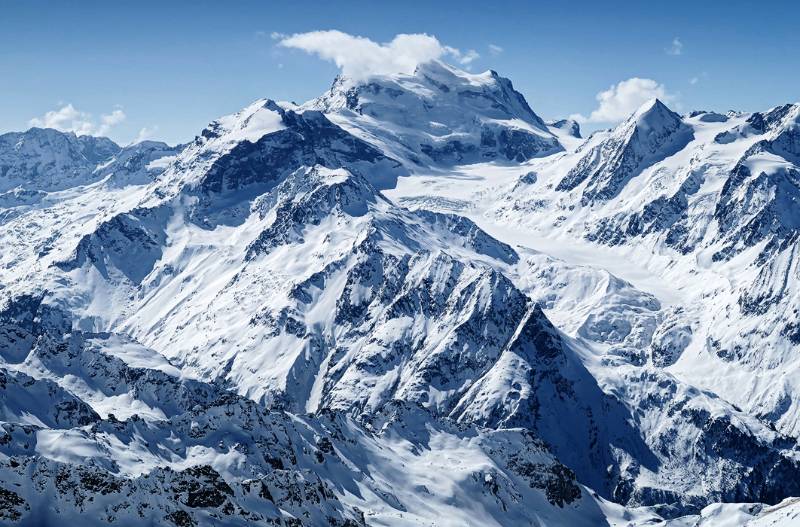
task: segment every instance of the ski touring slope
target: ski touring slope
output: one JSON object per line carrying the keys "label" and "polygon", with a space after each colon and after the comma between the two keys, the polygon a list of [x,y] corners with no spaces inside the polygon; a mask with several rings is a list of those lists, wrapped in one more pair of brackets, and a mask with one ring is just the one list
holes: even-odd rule
{"label": "ski touring slope", "polygon": [[754,113],[674,112],[658,100],[649,101],[617,127],[582,138],[576,122],[544,122],[505,78],[492,71],[474,75],[435,61],[406,74],[335,80],[328,92],[300,106],[264,99],[209,124],[192,142],[174,147],[151,141],[120,147],[109,140],[39,129],[0,136],[0,479],[0,525],[286,525],[787,526],[797,523],[800,486],[799,264],[800,104]]}

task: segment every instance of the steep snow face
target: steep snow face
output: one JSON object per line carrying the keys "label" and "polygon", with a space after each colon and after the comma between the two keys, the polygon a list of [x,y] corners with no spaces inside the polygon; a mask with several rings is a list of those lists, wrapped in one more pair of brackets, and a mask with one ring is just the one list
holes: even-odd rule
{"label": "steep snow face", "polygon": [[579,123],[572,119],[563,119],[558,121],[548,122],[547,124],[548,128],[552,129],[554,128],[562,131],[572,137],[578,139],[582,139]]}
{"label": "steep snow face", "polygon": [[156,190],[145,204],[150,207],[169,200],[189,198],[198,201],[194,220],[210,228],[218,224],[238,224],[248,215],[251,202],[260,195],[272,189],[291,173],[303,166],[319,165],[333,169],[345,166],[351,171],[366,178],[379,189],[394,186],[397,177],[407,174],[400,162],[389,157],[373,146],[351,135],[317,111],[299,111],[287,105],[282,106],[270,100],[260,100],[236,114],[214,121],[166,167],[159,178]]}
{"label": "steep snow face", "polygon": [[[632,494],[620,487],[616,498],[633,502],[654,494],[648,487],[670,473],[675,459],[686,468],[698,462],[680,455],[681,450],[663,450],[668,441],[694,441],[696,424],[709,431],[720,425],[714,415],[754,416],[796,438],[798,424],[794,312],[796,276],[793,197],[792,158],[794,121],[793,104],[761,114],[732,114],[727,117],[700,111],[684,119],[654,103],[643,108],[616,130],[594,134],[576,151],[527,162],[523,166],[501,167],[492,164],[457,167],[447,174],[418,170],[415,178],[403,179],[390,197],[410,207],[465,213],[486,231],[504,241],[556,254],[566,262],[517,251],[528,268],[509,276],[542,305],[549,319],[587,346],[580,356],[605,393],[617,394],[634,415],[644,415],[657,427],[637,426],[656,457],[667,455],[652,474],[645,465],[637,464],[637,489]],[[733,213],[730,233],[754,231],[753,241],[723,250],[740,236],[721,234],[715,215],[724,188],[748,187],[730,176],[739,162],[776,148],[759,142],[778,139],[783,153],[760,165],[765,175],[748,198],[747,191],[728,191],[739,210]],[[585,198],[589,177],[572,190],[556,190],[560,182],[592,152],[598,154],[612,143],[621,147],[614,152],[635,162],[619,164],[634,170],[608,170],[594,188],[614,188],[612,193]],[[672,386],[674,400],[653,405],[656,386],[643,380],[656,372],[655,383]],[[702,403],[694,386],[729,400],[725,410]],[[684,498],[709,492],[707,487],[690,488],[698,479],[688,475],[680,477],[690,484],[675,491]],[[584,266],[603,267],[635,283],[626,285]],[[718,482],[725,478],[709,467],[692,469]],[[699,407],[676,418],[674,409],[690,403]],[[745,466],[725,469],[742,477],[750,470]],[[717,498],[738,499],[730,488]],[[640,123],[642,130],[657,130],[649,136],[635,128]],[[779,168],[771,179],[767,167]],[[641,391],[629,389],[633,385],[645,386]],[[627,148],[634,143],[648,148]],[[634,287],[654,293],[644,295]]]}
{"label": "steep snow face", "polygon": [[[281,127],[252,140],[248,139],[238,142],[239,132],[235,131],[223,134],[218,138],[214,137],[215,126],[208,129],[203,133],[212,137],[208,146],[212,147],[216,142],[233,141],[235,145],[224,155],[218,158],[198,182],[201,190],[206,193],[218,193],[244,190],[251,186],[260,194],[269,189],[291,172],[302,166],[322,165],[331,168],[346,167],[370,180],[377,188],[394,187],[396,177],[405,173],[396,161],[388,158],[372,146],[352,136],[331,122],[323,115],[316,111],[295,112],[291,110],[285,110],[268,101],[260,113],[268,111],[280,118]],[[251,116],[244,121],[251,122]]]}
{"label": "steep snow face", "polygon": [[[790,211],[797,198],[796,170],[797,164],[798,105],[787,105],[763,114],[736,116],[724,121],[702,119],[707,113],[698,114],[683,124],[692,127],[695,138],[671,157],[655,163],[643,173],[643,182],[629,185],[619,198],[598,213],[599,225],[586,234],[590,239],[610,244],[620,244],[633,237],[659,236],[665,245],[684,253],[694,252],[704,246],[722,244],[714,258],[727,259],[764,240],[783,239],[798,228],[796,220]],[[569,172],[573,173],[585,163],[586,155]],[[604,139],[589,152],[599,150],[609,139]],[[555,190],[566,191],[561,181]],[[619,211],[623,207],[633,208],[633,212]]]}
{"label": "steep snow face", "polygon": [[564,119],[547,123],[548,128],[558,139],[564,148],[568,151],[573,151],[582,145],[585,139],[582,137],[579,123],[571,119]]}
{"label": "steep snow face", "polygon": [[109,159],[120,151],[120,147],[107,138],[87,136],[77,136],[73,133],[64,133],[51,129],[32,128],[26,132],[20,133],[14,132],[0,135],[0,195],[18,186],[30,191],[54,191],[88,183],[97,177],[93,175],[93,171],[100,163]]}
{"label": "steep snow face", "polygon": [[[35,282],[48,273],[53,263],[63,260],[74,250],[76,242],[94,230],[103,220],[134,207],[148,192],[148,186],[164,169],[165,161],[176,155],[182,147],[169,147],[163,143],[145,142],[120,149],[108,140],[84,136],[78,137],[53,130],[32,129],[24,134],[16,134],[18,149],[6,152],[9,171],[5,174],[13,179],[0,177],[0,185],[7,184],[15,187],[0,194],[0,242],[5,250],[0,253],[0,298],[6,299],[28,291]],[[113,144],[107,157],[104,147]],[[15,134],[5,134],[5,140]]]}
{"label": "steep snow face", "polygon": [[0,392],[4,398],[0,420],[6,423],[39,426],[45,428],[71,428],[88,424],[98,419],[97,414],[85,403],[53,382],[45,380],[38,380],[22,373],[0,370]]}
{"label": "steep snow face", "polygon": [[359,84],[342,77],[337,79],[329,92],[304,106],[325,112],[337,123],[367,140],[376,141],[397,157],[410,160],[413,164],[429,164],[448,165],[492,159],[520,161],[548,155],[564,149],[541,119],[530,108],[522,95],[513,89],[511,82],[492,71],[477,75],[469,74],[435,61],[419,66],[413,75],[378,76]]}
{"label": "steep snow face", "polygon": [[795,212],[800,199],[800,108],[799,104],[774,109],[763,118],[757,119],[752,117],[748,120],[761,123],[767,134],[744,153],[722,188],[714,213],[718,226],[719,236],[727,242],[721,252],[714,255],[716,259],[728,258],[764,240],[778,244],[800,230],[800,220]]}
{"label": "steep snow face", "polygon": [[[220,227],[211,232],[191,222],[192,212],[180,217],[169,206],[136,210],[105,223],[78,245],[74,259],[59,265],[74,275],[77,284],[95,282],[82,278],[86,273],[99,275],[117,295],[126,288],[140,288],[124,326],[140,339],[193,365],[205,374],[219,375],[226,371],[250,397],[272,399],[288,390],[293,392],[287,403],[293,408],[304,408],[320,364],[334,347],[365,346],[362,336],[371,325],[387,323],[407,315],[395,314],[386,322],[377,314],[396,302],[396,295],[414,294],[423,281],[438,283],[445,272],[464,284],[448,284],[445,293],[453,289],[468,304],[455,310],[475,309],[477,317],[485,308],[471,307],[472,302],[490,303],[499,277],[484,261],[515,262],[514,250],[492,239],[465,219],[428,213],[410,214],[394,207],[363,178],[346,171],[317,168],[297,170],[274,189],[254,202],[252,214],[238,228]],[[449,308],[446,301],[432,297],[410,307],[409,316],[422,316],[417,325],[439,324],[442,334],[463,315],[457,311],[438,321]],[[230,306],[232,325],[224,327],[196,317],[197,301]],[[203,245],[218,253],[220,235],[229,239],[226,254],[206,260],[207,279],[198,277],[191,259]],[[114,328],[105,305],[82,305],[84,323]],[[375,397],[366,389],[347,389],[342,397],[346,406]],[[169,283],[180,284],[185,293],[176,298]],[[523,310],[526,300],[514,290],[517,306]],[[375,400],[379,406],[391,397],[391,391]],[[272,359],[263,353],[271,348],[281,353]],[[356,331],[362,315],[370,325]],[[353,378],[363,382],[362,373],[355,369]],[[133,251],[140,256],[132,260],[123,256]],[[457,260],[467,258],[475,261],[470,266]],[[401,332],[386,339],[408,338]],[[367,313],[374,299],[376,313]],[[482,291],[477,300],[469,301],[469,297]],[[190,239],[207,232],[197,243]],[[432,340],[428,346],[435,349],[439,340]],[[514,331],[511,320],[505,331]],[[427,346],[417,351],[424,357]],[[408,375],[418,375],[414,366]],[[194,350],[204,348],[200,356]]]}

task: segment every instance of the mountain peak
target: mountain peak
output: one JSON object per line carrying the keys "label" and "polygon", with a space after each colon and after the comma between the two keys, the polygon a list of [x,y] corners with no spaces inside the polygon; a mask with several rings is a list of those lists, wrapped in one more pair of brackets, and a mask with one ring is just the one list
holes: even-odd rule
{"label": "mountain peak", "polygon": [[568,134],[568,135],[577,139],[582,139],[579,123],[572,119],[562,119],[554,121],[546,123],[549,127],[558,129],[562,130]]}
{"label": "mountain peak", "polygon": [[669,109],[658,97],[653,97],[644,103],[640,106],[639,111],[641,111],[644,109],[649,110],[657,108]]}
{"label": "mountain peak", "polygon": [[284,128],[283,119],[285,110],[274,101],[267,99],[259,99],[238,112],[218,118],[202,131],[201,136],[207,140],[210,144],[220,142],[227,144],[236,143],[243,141],[255,142],[264,135],[277,131]]}
{"label": "mountain peak", "polygon": [[499,75],[492,70],[477,74],[467,72],[440,61],[434,60],[419,64],[412,74],[403,73],[374,75],[362,80],[356,80],[340,74],[336,77],[329,91],[322,96],[307,103],[304,107],[329,111],[348,109],[360,112],[365,104],[390,103],[396,106],[413,102],[411,98],[424,101],[432,110],[441,104],[448,107],[469,105],[489,99],[481,110],[490,111],[495,118],[519,118],[546,132],[546,125],[532,110],[522,95],[514,89],[510,80]]}
{"label": "mountain peak", "polygon": [[655,126],[671,125],[682,120],[680,115],[674,112],[658,98],[652,98],[644,103],[636,110],[629,120],[635,122],[637,126],[644,125]]}
{"label": "mountain peak", "polygon": [[618,195],[629,181],[647,167],[679,150],[688,143],[692,136],[691,128],[685,125],[679,115],[672,111],[656,97],[644,103],[626,120],[613,129],[609,136],[594,147],[584,156],[577,163],[558,184],[557,190],[570,191],[587,181],[582,200],[584,204],[608,200]]}
{"label": "mountain peak", "polygon": [[800,493],[800,384],[791,380],[800,336],[800,214],[800,107],[787,105],[756,114],[678,116],[657,98],[648,100],[615,129],[581,141],[576,121],[542,122],[508,80],[492,70],[474,74],[434,60],[407,72],[354,80],[339,76],[328,94],[303,106],[263,99],[210,123],[190,145],[173,147],[150,140],[121,148],[108,139],[42,129],[0,136],[0,480],[0,517],[23,524],[72,523],[207,525],[221,523],[340,525],[471,523],[573,525],[652,524],[663,511],[680,522],[712,501],[743,501],[741,512]]}
{"label": "mountain peak", "polygon": [[0,192],[19,186],[29,190],[59,190],[86,183],[92,179],[92,171],[103,162],[109,160],[120,151],[121,147],[108,138],[85,135],[78,136],[73,132],[63,132],[55,129],[34,127],[24,132],[12,132],[0,135]]}
{"label": "mountain peak", "polygon": [[414,77],[432,77],[450,81],[454,83],[468,83],[476,85],[491,83],[500,77],[495,71],[491,70],[476,74],[468,72],[438,60],[432,60],[418,65],[413,74]]}
{"label": "mountain peak", "polygon": [[480,74],[467,73],[437,60],[418,65],[413,74],[378,75],[357,82],[342,76],[337,77],[328,93],[301,106],[305,110],[318,110],[330,115],[334,121],[348,129],[362,130],[362,137],[378,138],[384,144],[401,144],[405,150],[404,155],[412,164],[447,164],[476,162],[500,158],[521,161],[561,151],[563,147],[541,118],[532,110],[523,96],[515,90],[511,81],[490,70]]}

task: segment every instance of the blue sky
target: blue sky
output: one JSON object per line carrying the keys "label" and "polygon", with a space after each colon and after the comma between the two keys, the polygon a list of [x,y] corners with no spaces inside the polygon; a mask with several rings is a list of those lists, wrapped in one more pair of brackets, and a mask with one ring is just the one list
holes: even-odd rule
{"label": "blue sky", "polygon": [[[579,114],[590,118],[599,109],[596,95],[629,78],[652,80],[651,89],[661,90],[675,109],[757,110],[800,99],[800,1],[751,2],[584,2],[530,1],[384,2],[370,1],[312,2],[295,1],[229,2],[55,2],[0,0],[0,131],[23,130],[32,122],[47,123],[46,113],[69,108],[65,118],[96,134],[100,131],[125,144],[141,134],[174,143],[189,140],[213,118],[236,111],[258,97],[302,102],[325,91],[338,71],[335,65],[301,50],[282,47],[271,35],[334,29],[381,43],[390,41],[399,33],[428,33],[443,45],[460,49],[462,58],[472,49],[480,56],[468,64],[476,72],[491,68],[512,80],[538,114],[547,119]],[[599,121],[585,124],[590,128],[609,125]]]}

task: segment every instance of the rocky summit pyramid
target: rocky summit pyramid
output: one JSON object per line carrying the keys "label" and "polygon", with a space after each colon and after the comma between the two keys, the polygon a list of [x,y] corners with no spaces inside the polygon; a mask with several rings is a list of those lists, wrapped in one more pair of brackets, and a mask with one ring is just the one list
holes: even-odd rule
{"label": "rocky summit pyramid", "polygon": [[151,141],[120,147],[109,140],[40,129],[0,136],[0,500],[0,523],[11,525],[83,524],[88,525],[692,525],[709,521],[789,525],[800,509],[800,456],[799,291],[800,105],[785,105],[760,114],[675,113],[659,100],[650,101],[617,127],[582,138],[577,122],[543,122],[509,80],[492,71],[476,75],[433,61],[408,74],[336,79],[328,92],[302,106],[263,99],[211,123],[189,143],[174,147]]}

